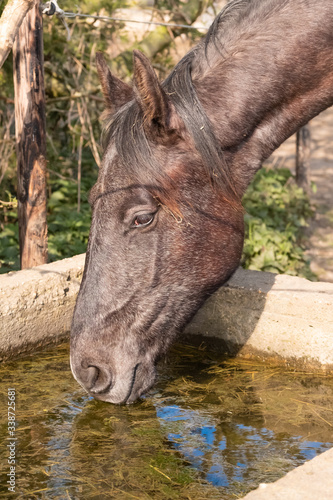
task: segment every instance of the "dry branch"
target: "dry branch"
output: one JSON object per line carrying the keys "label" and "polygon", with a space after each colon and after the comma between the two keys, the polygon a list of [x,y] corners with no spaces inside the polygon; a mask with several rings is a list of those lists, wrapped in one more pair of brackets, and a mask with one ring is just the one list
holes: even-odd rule
{"label": "dry branch", "polygon": [[310,168],[311,146],[311,138],[310,129],[308,125],[301,128],[297,133],[296,138],[296,181],[299,186],[303,188],[303,190],[309,194],[311,190],[310,181]]}
{"label": "dry branch", "polygon": [[[125,62],[128,68],[132,68],[133,49],[139,49],[143,51],[148,58],[152,59],[156,54],[160,52],[172,43],[174,39],[182,33],[186,32],[187,30],[183,28],[171,28],[164,26],[158,26],[139,42],[135,42],[132,47],[122,52],[111,61],[111,70],[119,74]],[[202,13],[204,6],[204,2],[201,0],[193,0],[189,1],[185,0],[180,2],[179,9],[172,15],[168,21],[168,23],[179,25],[185,23],[191,26]]]}
{"label": "dry branch", "polygon": [[35,3],[35,0],[9,0],[6,5],[0,20],[0,68],[1,68],[9,53],[12,48],[17,33],[27,12],[32,8]]}

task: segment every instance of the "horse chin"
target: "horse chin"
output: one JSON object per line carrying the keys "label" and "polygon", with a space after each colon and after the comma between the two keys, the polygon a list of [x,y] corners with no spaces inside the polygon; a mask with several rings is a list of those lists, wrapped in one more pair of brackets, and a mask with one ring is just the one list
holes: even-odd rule
{"label": "horse chin", "polygon": [[156,370],[154,364],[146,365],[140,364],[137,368],[135,378],[133,381],[132,389],[126,401],[126,404],[130,404],[135,402],[140,396],[148,391],[152,387],[155,382],[156,378]]}

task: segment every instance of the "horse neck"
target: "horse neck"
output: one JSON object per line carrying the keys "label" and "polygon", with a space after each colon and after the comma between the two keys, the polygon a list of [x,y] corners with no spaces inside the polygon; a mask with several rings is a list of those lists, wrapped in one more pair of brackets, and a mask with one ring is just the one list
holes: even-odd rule
{"label": "horse neck", "polygon": [[[197,64],[192,74],[194,86],[219,140],[239,191],[242,195],[260,165],[279,145],[320,112],[333,104],[333,31],[333,1],[323,0],[320,4],[301,0],[268,0],[261,4],[268,8],[273,5],[278,8],[266,12],[262,10],[255,16],[234,20],[229,29],[225,26],[218,40],[210,41],[206,49],[205,63],[200,68]],[[248,10],[251,4],[258,7],[260,3],[245,2]]]}

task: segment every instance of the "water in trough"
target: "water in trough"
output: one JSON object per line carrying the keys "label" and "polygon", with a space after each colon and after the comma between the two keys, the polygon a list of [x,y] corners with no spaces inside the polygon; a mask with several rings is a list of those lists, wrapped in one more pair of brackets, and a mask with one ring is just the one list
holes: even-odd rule
{"label": "water in trough", "polygon": [[[4,363],[0,368],[1,390],[1,408],[7,408],[8,388],[15,388],[16,443],[15,448],[15,498],[34,499],[196,499],[228,499],[241,497],[260,483],[274,481],[290,470],[333,446],[333,378],[289,371],[247,361],[238,361],[191,346],[176,346],[167,359],[160,365],[158,383],[143,400],[129,406],[117,406],[92,400],[73,380],[68,361],[68,346],[64,345],[17,361]],[[0,486],[0,498],[11,498],[5,476],[9,472],[8,457],[8,422],[6,411],[1,414],[1,450],[2,478]]]}

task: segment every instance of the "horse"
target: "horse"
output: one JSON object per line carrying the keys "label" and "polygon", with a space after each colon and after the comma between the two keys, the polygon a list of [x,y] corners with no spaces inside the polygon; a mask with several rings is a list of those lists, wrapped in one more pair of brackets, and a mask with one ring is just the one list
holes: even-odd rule
{"label": "horse", "polygon": [[128,85],[111,73],[102,54],[97,54],[96,63],[105,102],[104,154],[97,181],[90,193],[92,219],[83,277],[75,308],[71,330],[71,365],[74,376],[90,395],[100,400],[117,404],[134,402],[153,385],[156,375],[156,363],[209,296],[229,279],[239,265],[242,252],[244,233],[242,197],[255,173],[278,146],[321,111],[333,104],[333,0],[232,0],[219,14],[206,35],[175,67],[161,84],[147,57],[136,49],[133,53],[133,85]]}

